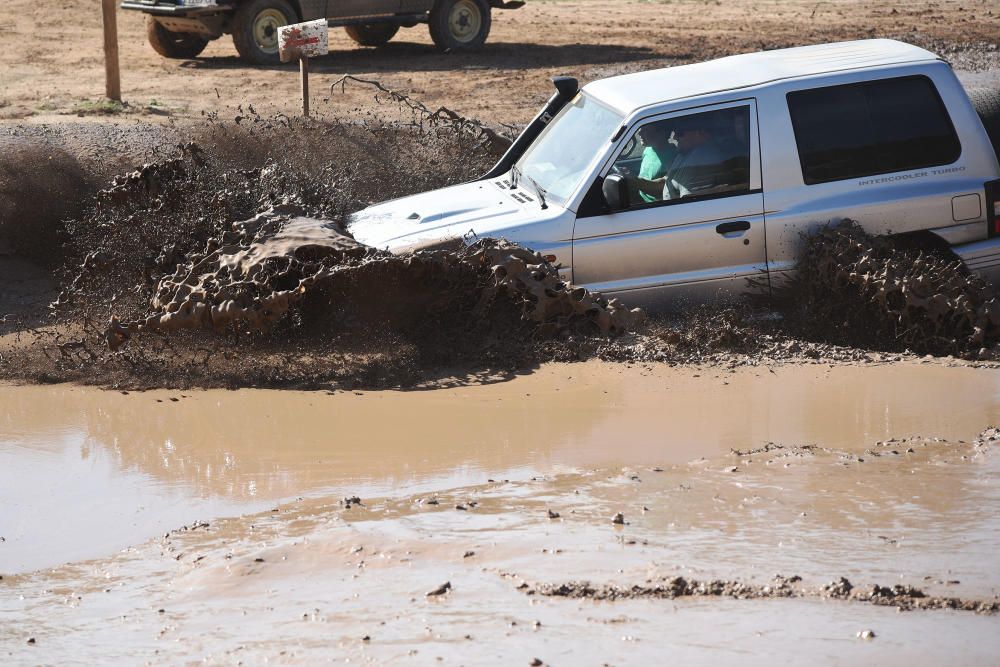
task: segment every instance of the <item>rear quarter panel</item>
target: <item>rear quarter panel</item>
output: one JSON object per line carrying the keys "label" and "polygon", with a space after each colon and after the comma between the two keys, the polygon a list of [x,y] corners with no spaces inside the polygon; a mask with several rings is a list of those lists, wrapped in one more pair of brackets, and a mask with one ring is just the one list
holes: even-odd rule
{"label": "rear quarter panel", "polygon": [[[872,234],[894,234],[937,228],[959,223],[952,219],[952,197],[976,192],[982,196],[984,183],[999,176],[997,161],[981,123],[958,80],[946,62],[931,61],[925,63],[831,74],[779,83],[761,90],[758,95],[768,260],[769,269],[780,273],[793,267],[804,234],[822,225],[845,219],[855,220]],[[951,164],[908,171],[809,185],[804,182],[786,96],[789,92],[827,86],[915,75],[926,76],[934,84],[946,106],[962,147],[960,157]],[[964,220],[961,224],[982,222],[985,235],[985,211],[980,220]]]}

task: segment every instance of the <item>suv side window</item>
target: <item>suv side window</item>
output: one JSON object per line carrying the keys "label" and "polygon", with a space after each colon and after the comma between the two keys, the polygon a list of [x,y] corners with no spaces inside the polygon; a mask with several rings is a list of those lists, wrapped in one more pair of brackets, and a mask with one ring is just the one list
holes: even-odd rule
{"label": "suv side window", "polygon": [[662,202],[746,193],[750,188],[750,106],[739,106],[718,110],[674,117],[641,125],[615,161],[611,171],[625,176],[629,188],[631,208],[640,207]]}
{"label": "suv side window", "polygon": [[804,182],[808,185],[949,164],[957,160],[961,153],[961,146],[945,107],[931,81],[922,75],[791,92],[786,95],[799,154]]}

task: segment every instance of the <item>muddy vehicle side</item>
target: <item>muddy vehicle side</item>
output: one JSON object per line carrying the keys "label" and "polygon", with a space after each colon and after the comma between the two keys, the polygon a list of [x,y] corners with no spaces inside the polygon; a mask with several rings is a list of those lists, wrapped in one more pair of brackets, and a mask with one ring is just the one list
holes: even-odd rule
{"label": "muddy vehicle side", "polygon": [[[948,248],[973,270],[1000,277],[1000,170],[996,146],[1000,144],[1000,95],[987,96],[981,119],[948,63],[923,49],[891,40],[866,40],[758,53],[596,81],[578,91],[574,81],[558,81],[560,89],[495,168],[478,181],[375,206],[355,214],[349,228],[358,240],[399,253],[459,238],[502,237],[524,244],[562,265],[564,277],[590,289],[656,310],[685,301],[717,299],[776,284],[793,269],[806,232],[841,219],[853,219],[872,234],[892,236],[935,249]],[[676,180],[683,171],[672,161],[659,180],[641,179],[651,138],[658,128],[676,155],[687,135],[712,138],[705,169],[687,168],[688,187]],[[641,198],[639,185],[672,180],[673,185]]]}
{"label": "muddy vehicle side", "polygon": [[478,48],[486,42],[491,26],[493,9],[515,9],[524,5],[522,0],[125,0],[120,7],[146,13],[147,36],[151,45],[160,55],[170,58],[192,58],[200,54],[209,41],[230,33],[241,58],[254,64],[277,64],[279,60],[277,46],[277,28],[287,24],[326,18],[331,27],[342,26],[353,40],[362,46],[383,46],[401,29],[427,23],[435,46],[444,51],[458,51]]}

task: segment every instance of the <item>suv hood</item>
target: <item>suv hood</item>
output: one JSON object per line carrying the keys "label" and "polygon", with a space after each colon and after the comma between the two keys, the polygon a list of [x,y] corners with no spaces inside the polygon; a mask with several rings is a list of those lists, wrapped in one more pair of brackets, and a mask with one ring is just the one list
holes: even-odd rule
{"label": "suv hood", "polygon": [[471,243],[475,238],[493,236],[516,241],[518,228],[557,216],[562,210],[550,204],[547,210],[541,209],[536,195],[519,189],[511,190],[499,187],[491,180],[462,184],[403,198],[372,206],[350,216],[347,222],[348,231],[361,243],[396,253],[409,251],[451,240],[464,238]]}

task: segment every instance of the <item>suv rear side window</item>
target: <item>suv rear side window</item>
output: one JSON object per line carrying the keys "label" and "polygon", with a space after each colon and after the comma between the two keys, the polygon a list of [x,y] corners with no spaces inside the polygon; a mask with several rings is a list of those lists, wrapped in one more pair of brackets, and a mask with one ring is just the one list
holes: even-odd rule
{"label": "suv rear side window", "polygon": [[960,144],[944,105],[930,80],[925,77],[917,76],[821,88],[788,93],[787,97],[805,184],[815,184],[948,164],[957,160],[961,152]]}

